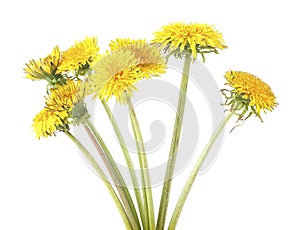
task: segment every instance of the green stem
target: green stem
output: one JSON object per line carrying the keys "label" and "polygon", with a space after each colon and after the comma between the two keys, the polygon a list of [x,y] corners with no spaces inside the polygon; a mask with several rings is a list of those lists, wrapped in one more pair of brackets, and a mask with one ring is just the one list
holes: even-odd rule
{"label": "green stem", "polygon": [[166,218],[169,201],[171,187],[172,185],[172,177],[173,177],[176,160],[179,142],[180,140],[181,131],[185,105],[189,74],[190,65],[192,60],[190,54],[186,54],[185,58],[181,84],[176,117],[173,131],[173,135],[169,155],[167,167],[164,182],[161,198],[157,223],[156,230],[163,230],[165,225]]}
{"label": "green stem", "polygon": [[134,189],[135,194],[140,214],[140,216],[142,223],[144,229],[146,229],[146,217],[143,210],[143,201],[141,195],[137,178],[132,161],[125,143],[125,141],[122,135],[119,127],[116,120],[111,111],[105,99],[101,100],[101,101],[110,120],[120,145],[129,170]]}
{"label": "green stem", "polygon": [[119,193],[120,197],[127,212],[130,221],[132,225],[134,230],[140,230],[139,220],[132,200],[129,192],[122,176],[117,166],[103,140],[89,119],[87,119],[85,125],[84,123],[84,127],[93,143],[96,148],[110,175]]}
{"label": "green stem", "polygon": [[143,139],[139,124],[134,110],[133,106],[129,97],[126,97],[127,102],[129,109],[131,122],[136,142],[136,143],[141,171],[142,182],[143,190],[144,201],[145,211],[145,215],[148,219],[148,223],[149,227],[146,229],[154,230],[155,228],[155,223],[154,208],[152,194],[151,184],[149,172],[148,168],[148,164]]}
{"label": "green stem", "polygon": [[234,110],[228,114],[221,123],[217,129],[214,133],[209,141],[203,150],[203,151],[196,163],[185,185],[179,198],[169,224],[168,230],[173,230],[175,229],[182,210],[188,195],[195,180],[211,148],[221,132],[224,128],[230,119],[235,113],[235,110]]}
{"label": "green stem", "polygon": [[95,170],[97,174],[102,180],[112,198],[116,205],[119,212],[120,213],[126,227],[126,229],[131,230],[133,229],[131,225],[127,214],[119,198],[111,184],[109,183],[107,178],[102,170],[93,157],[88,151],[82,144],[82,143],[77,140],[70,132],[65,132],[65,133],[78,147],[85,157]]}

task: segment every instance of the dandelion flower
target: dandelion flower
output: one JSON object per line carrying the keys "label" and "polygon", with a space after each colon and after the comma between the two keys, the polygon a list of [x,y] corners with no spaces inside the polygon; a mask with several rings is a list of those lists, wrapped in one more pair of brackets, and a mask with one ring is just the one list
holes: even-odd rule
{"label": "dandelion flower", "polygon": [[261,111],[267,112],[266,110],[272,111],[277,104],[275,95],[269,85],[264,82],[259,78],[249,73],[240,71],[232,71],[232,70],[225,73],[225,79],[227,80],[226,84],[232,87],[233,89],[229,91],[231,96],[226,96],[227,104],[231,104],[232,108],[236,108],[243,109],[241,116],[244,116],[250,106],[251,109],[250,115],[253,113],[261,119],[260,115]]}
{"label": "dandelion flower", "polygon": [[46,99],[46,104],[47,108],[53,111],[59,112],[64,111],[71,112],[74,106],[78,103],[83,100],[83,93],[80,87],[81,83],[80,81],[76,81],[69,79],[67,79],[66,84],[60,85],[58,85],[50,90],[49,96]]}
{"label": "dandelion flower", "polygon": [[56,112],[49,110],[45,108],[41,112],[37,114],[33,120],[33,126],[35,134],[36,132],[36,136],[39,140],[41,137],[45,137],[51,136],[57,131],[59,127],[63,126],[64,123],[63,123],[62,119]]}
{"label": "dandelion flower", "polygon": [[100,99],[104,99],[109,100],[112,96],[116,97],[117,101],[121,102],[125,102],[125,92],[127,95],[131,95],[133,90],[137,90],[136,89],[133,84],[142,78],[139,68],[138,69],[139,60],[135,58],[134,54],[128,50],[123,50],[121,49],[111,53],[109,53],[102,57],[92,68],[95,72],[94,74],[88,77],[88,91],[90,94],[94,94],[98,95]]}
{"label": "dandelion flower", "polygon": [[120,39],[120,38],[113,41],[110,44],[110,46],[112,51],[121,50],[119,49],[127,50],[131,51],[134,54],[135,58],[139,60],[138,68],[139,68],[144,78],[148,79],[152,77],[153,76],[159,76],[164,73],[165,73],[166,69],[166,63],[164,57],[161,55],[159,50],[154,46],[147,43],[146,44],[146,40],[142,39],[137,40],[126,38],[128,39]]}
{"label": "dandelion flower", "polygon": [[155,36],[152,42],[158,46],[164,48],[168,52],[181,55],[183,51],[187,51],[192,54],[195,59],[197,57],[197,53],[201,54],[204,59],[204,53],[209,53],[211,52],[218,53],[217,48],[222,50],[226,48],[222,34],[216,30],[213,26],[205,24],[191,23],[190,24],[179,22],[177,23],[172,23],[162,27],[162,30],[158,31],[154,33]]}
{"label": "dandelion flower", "polygon": [[86,108],[84,101],[84,94],[85,96],[84,88],[81,83],[81,81],[75,81],[67,78],[66,84],[61,85],[57,85],[56,87],[51,89],[48,98],[46,98],[46,108],[52,111],[56,112],[62,117],[65,124],[72,124],[77,126],[85,122],[90,116]]}
{"label": "dandelion flower", "polygon": [[26,77],[32,80],[38,80],[45,79],[49,81],[50,82],[54,79],[57,72],[57,68],[59,64],[60,58],[60,51],[58,46],[55,46],[51,54],[44,58],[42,58],[38,60],[34,60],[28,61],[30,62],[26,64],[26,68],[24,68],[25,74],[26,72]]}
{"label": "dandelion flower", "polygon": [[148,44],[147,43],[145,39],[138,39],[122,38],[118,38],[114,41],[111,41],[109,45],[112,51],[114,51],[127,47],[131,46],[135,46],[144,44]]}
{"label": "dandelion flower", "polygon": [[99,51],[100,49],[97,44],[98,43],[97,38],[93,37],[86,37],[86,39],[82,41],[76,42],[74,46],[71,47],[67,50],[63,52],[62,53],[61,61],[59,66],[58,67],[58,71],[59,73],[66,72],[78,72],[82,71],[86,70],[90,66],[100,57]]}

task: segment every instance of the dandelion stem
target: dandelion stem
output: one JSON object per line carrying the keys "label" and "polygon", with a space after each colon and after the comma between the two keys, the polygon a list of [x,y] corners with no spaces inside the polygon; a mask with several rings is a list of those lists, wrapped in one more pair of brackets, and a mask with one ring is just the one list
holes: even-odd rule
{"label": "dandelion stem", "polygon": [[180,139],[181,131],[185,105],[187,89],[189,76],[189,72],[191,61],[191,54],[186,54],[185,58],[181,84],[179,97],[176,117],[174,125],[173,134],[169,155],[167,167],[164,182],[161,198],[158,217],[156,229],[159,230],[163,230],[165,225],[166,218],[169,200],[172,183],[172,179],[176,162],[178,147]]}
{"label": "dandelion stem", "polygon": [[126,97],[127,103],[129,107],[130,117],[133,130],[136,142],[141,172],[143,191],[145,211],[145,215],[148,219],[148,223],[149,227],[146,229],[152,230],[156,229],[155,228],[155,223],[154,208],[152,194],[151,184],[149,172],[148,168],[148,164],[145,149],[143,139],[139,124],[134,110],[133,106],[129,97]]}
{"label": "dandelion stem", "polygon": [[119,212],[120,213],[125,225],[127,230],[129,230],[133,229],[129,220],[129,218],[123,206],[123,205],[115,191],[113,187],[108,181],[107,177],[106,176],[98,164],[93,157],[88,151],[82,144],[79,140],[74,137],[70,132],[65,132],[65,133],[78,147],[85,157],[95,170],[97,174],[97,176],[101,178],[108,191],[116,205]]}
{"label": "dandelion stem", "polygon": [[114,129],[116,135],[118,139],[120,145],[129,170],[134,189],[135,194],[140,214],[140,216],[142,223],[144,229],[146,229],[146,223],[147,219],[144,212],[143,207],[143,201],[141,195],[137,178],[132,161],[125,143],[125,141],[115,118],[112,113],[112,112],[107,103],[106,100],[102,99],[101,101],[109,118]]}
{"label": "dandelion stem", "polygon": [[140,226],[139,221],[134,204],[131,198],[131,196],[120,172],[108,149],[100,135],[95,128],[88,118],[84,127],[90,138],[95,146],[111,177],[119,193],[120,197],[127,212],[130,221],[132,225],[134,230],[140,230]]}
{"label": "dandelion stem", "polygon": [[179,198],[175,208],[169,224],[168,230],[175,230],[177,223],[184,205],[188,195],[195,180],[205,160],[208,155],[211,148],[221,132],[224,128],[230,119],[236,112],[237,111],[233,110],[226,116],[214,133],[211,137],[211,138],[203,150],[194,167],[185,185]]}

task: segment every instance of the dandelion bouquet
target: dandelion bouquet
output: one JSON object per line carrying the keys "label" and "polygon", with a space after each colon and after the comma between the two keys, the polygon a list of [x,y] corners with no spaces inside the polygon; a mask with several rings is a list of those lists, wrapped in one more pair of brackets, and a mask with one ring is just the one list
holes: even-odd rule
{"label": "dandelion bouquet", "polygon": [[[277,104],[276,99],[270,87],[259,78],[247,72],[230,70],[225,73],[225,83],[228,87],[221,90],[220,94],[224,95],[226,110],[226,115],[212,135],[199,157],[180,195],[170,220],[166,221],[170,195],[179,146],[182,133],[182,122],[186,105],[186,99],[191,67],[199,57],[204,63],[206,54],[212,53],[216,54],[227,47],[221,33],[212,25],[192,23],[188,24],[179,22],[163,26],[161,30],[154,33],[154,38],[150,43],[142,39],[138,40],[119,38],[109,43],[110,49],[101,55],[97,37],[88,37],[84,40],[76,42],[73,46],[62,52],[57,45],[49,55],[44,58],[29,61],[25,68],[26,78],[36,81],[45,80],[47,84],[44,108],[33,118],[33,128],[37,138],[46,138],[63,132],[76,144],[87,161],[96,173],[102,180],[115,203],[127,229],[162,230],[167,228],[171,230],[175,229],[186,199],[197,176],[214,143],[228,122],[233,117],[237,117],[237,126],[252,116],[258,117],[262,121],[261,112],[272,111]],[[165,172],[158,215],[154,213],[154,206],[152,194],[152,187],[145,145],[137,116],[132,101],[139,81],[149,80],[154,77],[163,76],[168,70],[168,62],[171,56],[183,61],[182,76],[172,138],[170,145],[169,155]],[[112,154],[105,142],[91,120],[91,112],[88,107],[86,99],[90,97],[101,102],[108,116],[121,148],[127,167],[133,189],[130,190],[115,159],[116,153]],[[134,134],[140,173],[136,172],[134,162],[119,125],[108,103],[113,97],[117,103],[128,108],[131,126]],[[72,127],[80,127],[84,130],[85,138],[89,139],[97,153],[97,158],[85,144],[72,131]]]}

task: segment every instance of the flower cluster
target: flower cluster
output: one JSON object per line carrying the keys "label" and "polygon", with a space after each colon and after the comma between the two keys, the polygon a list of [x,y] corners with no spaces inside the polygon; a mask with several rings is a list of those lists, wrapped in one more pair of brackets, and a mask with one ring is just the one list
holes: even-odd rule
{"label": "flower cluster", "polygon": [[81,79],[78,77],[84,75],[89,70],[91,65],[100,57],[99,51],[100,49],[97,44],[97,39],[94,37],[86,37],[86,39],[77,43],[66,51],[61,52],[58,46],[54,47],[52,53],[45,57],[38,60],[32,60],[27,63],[25,69],[26,77],[32,80],[46,80],[48,83],[48,88],[45,106],[41,112],[37,114],[33,121],[33,127],[36,134],[37,138],[52,136],[57,131],[64,131],[69,130],[69,124],[73,123],[77,120],[72,112],[74,106],[81,103],[84,97],[84,91],[81,86]]}
{"label": "flower cluster", "polygon": [[80,87],[81,82],[67,79],[65,84],[61,85],[57,85],[55,88],[51,88],[46,99],[45,106],[41,112],[35,116],[33,125],[37,138],[44,137],[52,136],[57,131],[65,131],[69,130],[69,124],[72,124],[74,117],[72,116],[72,112],[75,106],[81,102],[82,102],[84,96]]}
{"label": "flower cluster", "polygon": [[[194,65],[199,53],[204,63],[206,53],[216,53],[228,47],[224,43],[223,35],[211,25],[205,24],[178,22],[163,26],[161,30],[154,33],[154,37],[150,44],[144,39],[117,38],[109,43],[110,50],[101,55],[97,37],[86,37],[83,41],[78,41],[67,50],[61,51],[58,46],[54,47],[51,53],[44,58],[29,61],[24,70],[27,78],[35,81],[44,80],[48,83],[47,88],[44,108],[33,118],[33,128],[37,138],[53,136],[58,132],[64,132],[79,148],[98,176],[102,178],[116,205],[123,219],[127,229],[143,229],[148,230],[165,229],[166,219],[172,182],[180,140],[188,87],[190,66]],[[166,72],[168,60],[171,55],[184,60],[177,110],[174,123],[174,127],[162,192],[157,222],[153,203],[151,178],[149,173],[146,150],[138,120],[131,99],[137,89],[136,82],[160,76]],[[231,70],[225,73],[226,84],[231,88],[221,90],[226,99],[225,104],[228,108],[226,116],[215,131],[199,157],[182,191],[170,220],[168,230],[174,230],[186,199],[197,176],[213,144],[231,117],[238,115],[238,121],[245,120],[253,114],[261,120],[261,112],[272,111],[277,104],[277,100],[270,86],[254,75],[246,72]],[[87,95],[92,95],[93,99],[100,99],[120,144],[134,189],[136,204],[133,200],[122,175],[112,155],[97,130],[91,122],[85,100]],[[107,102],[114,97],[118,103],[128,106],[131,124],[135,139],[140,175],[136,175],[136,170],[117,122]],[[84,130],[104,164],[99,164],[95,157],[72,133],[70,126],[83,126]],[[134,205],[138,205],[138,213]]]}
{"label": "flower cluster", "polygon": [[[26,77],[32,80],[47,80],[50,85],[62,84],[65,83],[66,77],[74,77],[83,76],[87,70],[100,56],[99,51],[100,49],[97,44],[97,39],[94,37],[86,37],[86,39],[80,42],[76,42],[74,46],[70,47],[68,50],[61,52],[58,46],[53,49],[52,53],[45,57],[37,60],[31,60],[26,64],[26,68],[24,68],[25,74],[26,72]],[[68,73],[74,74],[69,76]]]}
{"label": "flower cluster", "polygon": [[126,96],[131,96],[133,91],[136,90],[135,83],[143,79],[148,79],[154,76],[159,76],[165,72],[166,68],[166,64],[165,60],[157,48],[147,43],[143,40],[118,39],[110,43],[111,51],[104,55],[92,68],[95,73],[87,78],[89,93],[97,95],[101,99],[109,99],[114,95],[119,103],[126,103]]}

